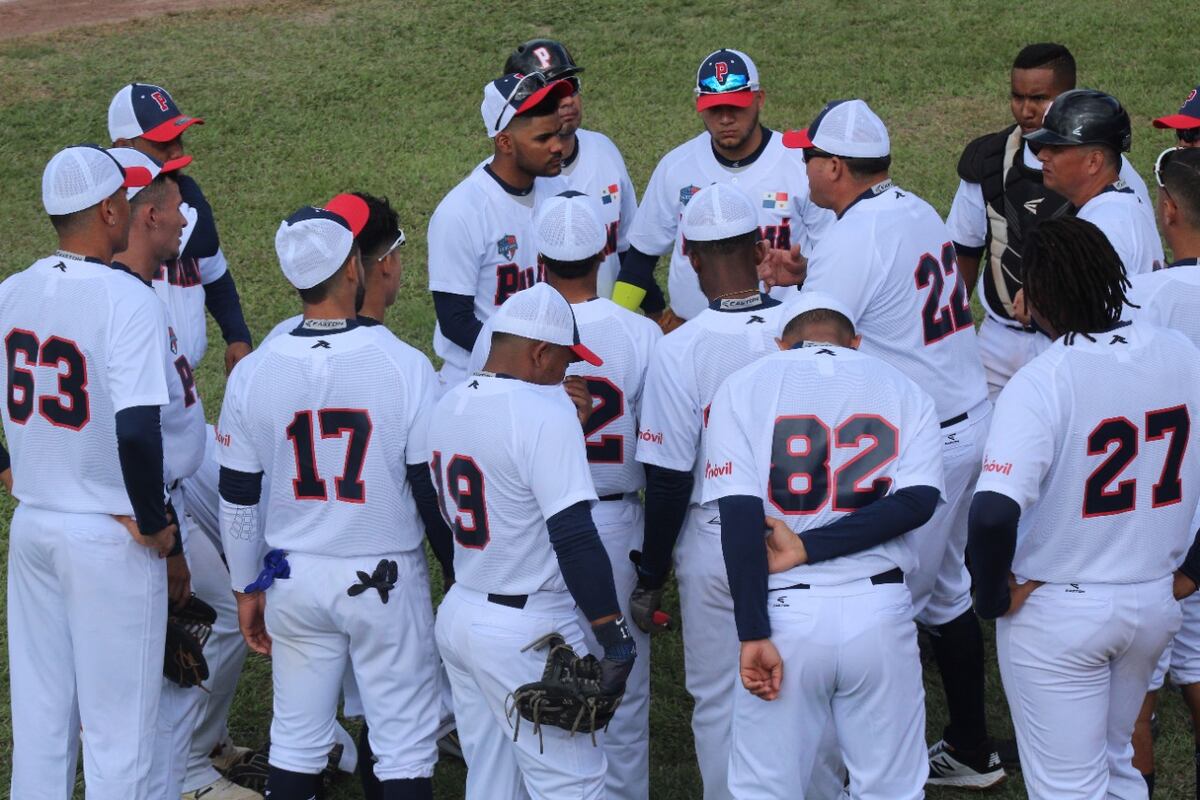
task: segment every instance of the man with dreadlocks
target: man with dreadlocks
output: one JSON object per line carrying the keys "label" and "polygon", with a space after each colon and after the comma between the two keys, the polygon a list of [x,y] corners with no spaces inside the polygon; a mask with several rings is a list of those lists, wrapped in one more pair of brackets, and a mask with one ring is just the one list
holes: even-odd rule
{"label": "man with dreadlocks", "polygon": [[1200,352],[1179,332],[1122,319],[1129,284],[1117,254],[1099,228],[1085,220],[1066,218],[1043,223],[1032,235],[1024,253],[1024,288],[1035,322],[1056,341],[1019,371],[1000,393],[970,514],[968,552],[974,570],[978,614],[996,619],[998,663],[1014,721],[1029,798],[1147,797],[1146,783],[1131,763],[1133,726],[1159,655],[1181,624],[1179,599],[1195,591],[1200,568],[1193,516],[1200,493],[1200,453],[1186,445],[1200,410]]}

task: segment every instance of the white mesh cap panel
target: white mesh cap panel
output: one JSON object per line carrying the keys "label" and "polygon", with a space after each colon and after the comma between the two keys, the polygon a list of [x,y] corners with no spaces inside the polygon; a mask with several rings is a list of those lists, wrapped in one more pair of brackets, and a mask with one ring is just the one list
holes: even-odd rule
{"label": "white mesh cap panel", "polygon": [[538,252],[547,257],[559,261],[579,261],[603,252],[607,239],[605,228],[602,222],[599,204],[595,199],[581,192],[568,191],[549,199],[540,210],[536,224],[535,234]]}
{"label": "white mesh cap panel", "polygon": [[132,139],[141,136],[143,132],[134,112],[132,98],[132,91],[134,84],[128,84],[120,89],[111,100],[108,112],[108,127],[110,138],[113,142],[120,138]]}
{"label": "white mesh cap panel", "polygon": [[757,213],[753,201],[743,192],[730,184],[712,184],[693,195],[685,209],[682,226],[683,238],[692,241],[718,241],[742,235],[758,229]]}
{"label": "white mesh cap panel", "polygon": [[77,146],[64,149],[51,158],[44,171],[42,186],[44,208],[49,215],[65,215],[91,207],[113,194],[124,182],[124,177],[115,160],[101,149],[88,146]]}
{"label": "white mesh cap panel", "polygon": [[847,157],[878,158],[890,154],[890,138],[883,122],[863,100],[854,99],[839,102],[828,107],[814,124],[815,131],[810,128],[809,132],[814,146],[826,152]]}
{"label": "white mesh cap panel", "polygon": [[296,289],[307,289],[317,285],[334,274],[345,261],[353,244],[353,235],[349,229],[333,220],[313,217],[299,220],[284,221],[277,232],[275,242],[276,250],[283,273]]}
{"label": "white mesh cap panel", "polygon": [[566,346],[571,346],[575,341],[575,322],[570,306],[558,291],[543,282],[513,295],[497,310],[493,324],[493,332],[508,333],[534,340]]}

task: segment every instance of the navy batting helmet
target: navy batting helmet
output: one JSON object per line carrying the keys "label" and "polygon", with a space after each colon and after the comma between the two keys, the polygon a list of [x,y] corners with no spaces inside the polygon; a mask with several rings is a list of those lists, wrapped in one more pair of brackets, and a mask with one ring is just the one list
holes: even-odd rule
{"label": "navy batting helmet", "polygon": [[558,41],[547,39],[534,39],[519,45],[506,61],[504,68],[505,73],[525,73],[540,71],[549,79],[554,80],[570,77],[582,72],[583,68],[578,66],[565,46]]}
{"label": "navy batting helmet", "polygon": [[1034,145],[1074,145],[1095,144],[1106,145],[1119,153],[1129,151],[1131,144],[1131,125],[1129,116],[1117,99],[1102,92],[1090,89],[1074,89],[1058,95],[1046,112],[1041,128],[1023,136]]}

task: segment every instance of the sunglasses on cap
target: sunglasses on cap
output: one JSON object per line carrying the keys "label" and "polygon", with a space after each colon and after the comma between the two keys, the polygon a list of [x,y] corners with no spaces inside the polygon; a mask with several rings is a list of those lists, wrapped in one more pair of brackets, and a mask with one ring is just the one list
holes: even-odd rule
{"label": "sunglasses on cap", "polygon": [[1186,129],[1177,129],[1176,134],[1178,141],[1191,145],[1200,140],[1200,127]]}
{"label": "sunglasses on cap", "polygon": [[1162,151],[1157,158],[1154,165],[1154,173],[1157,186],[1161,189],[1165,189],[1163,178],[1163,173],[1173,156],[1183,148],[1177,147],[1171,147]]}
{"label": "sunglasses on cap", "polygon": [[508,106],[518,106],[529,97],[552,82],[545,74],[539,71],[535,71],[526,74],[513,86],[505,100],[505,104],[493,125],[493,130],[499,129],[500,123]]}
{"label": "sunglasses on cap", "polygon": [[389,248],[376,258],[376,262],[381,262],[406,243],[406,237],[403,230],[399,229],[397,238],[389,247]]}
{"label": "sunglasses on cap", "polygon": [[807,164],[811,160],[822,158],[834,158],[835,155],[819,149],[815,147],[810,147],[801,149],[802,158],[803,162]]}

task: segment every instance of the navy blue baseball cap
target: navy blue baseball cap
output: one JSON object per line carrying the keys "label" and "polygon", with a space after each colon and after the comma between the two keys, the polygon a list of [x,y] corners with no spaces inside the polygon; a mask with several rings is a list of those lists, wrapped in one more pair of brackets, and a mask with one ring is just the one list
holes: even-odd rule
{"label": "navy blue baseball cap", "polygon": [[1158,128],[1167,128],[1179,130],[1186,130],[1200,127],[1200,87],[1195,87],[1188,95],[1177,114],[1161,117],[1154,120],[1153,125]]}
{"label": "navy blue baseball cap", "polygon": [[755,93],[760,89],[758,71],[750,57],[739,51],[724,48],[708,55],[702,62],[697,72],[695,93],[697,98],[696,104],[698,112],[716,106],[727,105],[745,108],[751,105]]}
{"label": "navy blue baseball cap", "polygon": [[542,72],[531,72],[526,74],[509,73],[487,83],[484,88],[481,112],[489,137],[493,138],[507,127],[513,118],[534,108],[548,97],[561,98],[572,95],[576,90],[567,80],[550,80]]}
{"label": "navy blue baseball cap", "polygon": [[133,83],[122,87],[111,100],[108,112],[108,125],[111,140],[143,138],[159,143],[172,141],[191,125],[204,123],[202,119],[182,114],[168,92],[160,86],[141,83]]}

